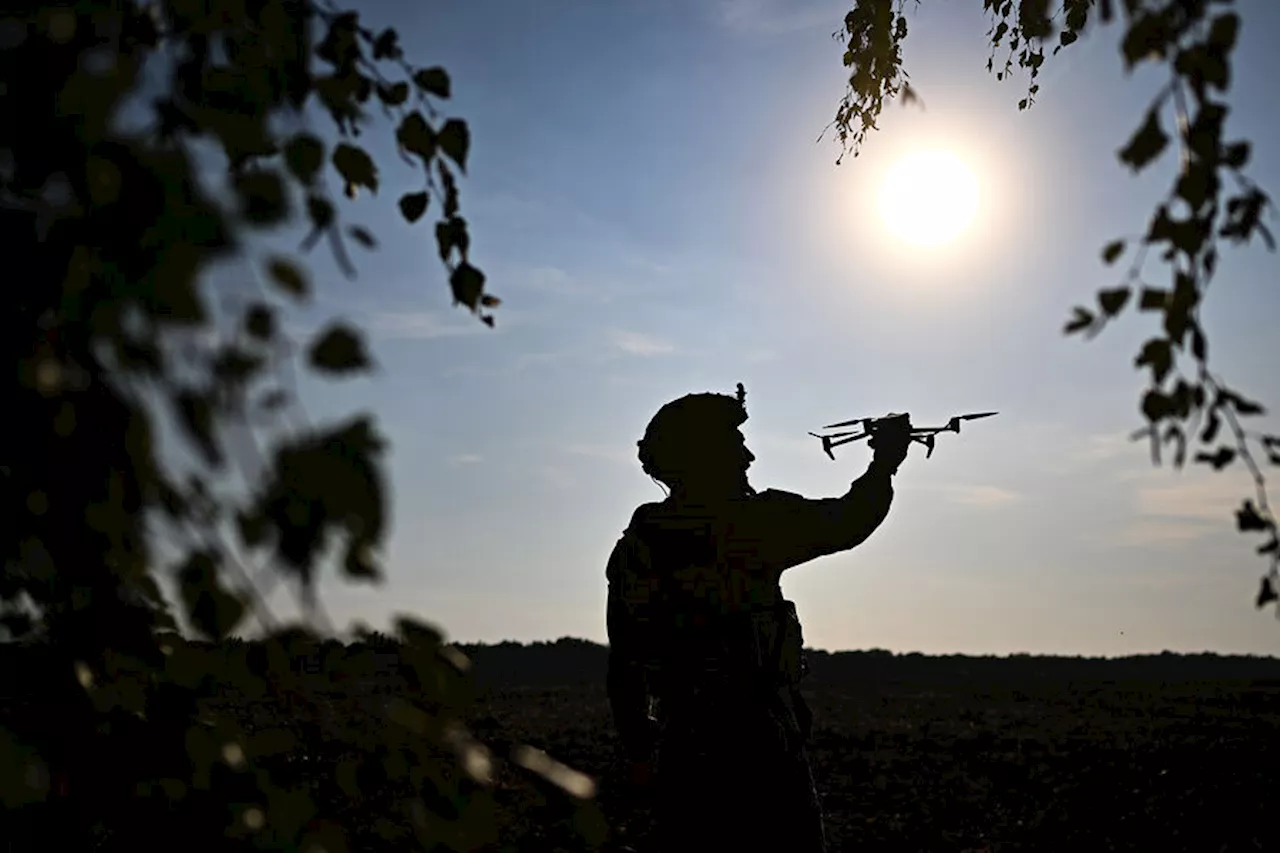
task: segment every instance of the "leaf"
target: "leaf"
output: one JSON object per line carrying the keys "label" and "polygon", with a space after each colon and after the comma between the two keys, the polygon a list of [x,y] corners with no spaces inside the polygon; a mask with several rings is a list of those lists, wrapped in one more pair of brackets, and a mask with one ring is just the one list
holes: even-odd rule
{"label": "leaf", "polygon": [[1105,264],[1111,265],[1120,257],[1124,250],[1126,244],[1124,240],[1116,240],[1106,245],[1102,252],[1102,258]]}
{"label": "leaf", "polygon": [[469,237],[464,218],[453,216],[436,224],[436,235],[439,254],[442,261],[448,263],[455,248],[465,261],[469,247]]}
{"label": "leaf", "polygon": [[450,97],[450,79],[445,69],[438,67],[433,67],[417,71],[413,78],[414,82],[420,89],[429,94],[446,99]]}
{"label": "leaf", "polygon": [[1171,370],[1173,363],[1173,356],[1171,344],[1167,339],[1154,338],[1147,341],[1135,361],[1135,367],[1150,366],[1154,383],[1158,385],[1162,383]]}
{"label": "leaf", "polygon": [[172,401],[178,413],[180,421],[189,438],[197,445],[209,465],[216,466],[221,463],[221,455],[214,432],[213,408],[209,398],[190,389],[182,389],[175,392]]}
{"label": "leaf", "polygon": [[1132,168],[1134,172],[1138,172],[1159,155],[1168,144],[1169,138],[1161,128],[1157,110],[1153,109],[1148,112],[1142,125],[1130,140],[1126,147],[1119,152],[1119,160]]}
{"label": "leaf", "polygon": [[465,172],[470,140],[468,127],[463,121],[456,119],[450,119],[444,124],[438,135],[438,143],[443,152]]}
{"label": "leaf", "polygon": [[1236,511],[1238,531],[1244,532],[1266,530],[1270,527],[1267,522],[1259,513],[1251,500],[1245,499],[1241,509]]}
{"label": "leaf", "polygon": [[177,572],[181,597],[192,627],[211,640],[220,641],[229,634],[242,619],[246,610],[244,602],[224,589],[218,581],[217,558],[213,552],[198,551],[191,554]]}
{"label": "leaf", "polygon": [[1122,310],[1130,296],[1130,287],[1117,288],[1099,291],[1098,295],[1100,306],[1104,314],[1109,317],[1114,316]]}
{"label": "leaf", "polygon": [[312,583],[316,556],[326,547],[328,530],[335,527],[362,546],[374,547],[385,530],[385,503],[381,478],[375,458],[386,447],[368,417],[359,417],[348,423],[298,438],[276,451],[271,480],[253,510],[268,520],[276,542],[276,551],[283,567],[297,574],[307,588]]}
{"label": "leaf", "polygon": [[1154,423],[1159,421],[1172,412],[1172,402],[1167,395],[1155,389],[1150,389],[1143,395],[1141,409],[1145,417]]}
{"label": "leaf", "polygon": [[268,261],[267,271],[270,277],[280,288],[290,295],[298,299],[303,299],[308,295],[309,289],[307,282],[301,269],[290,261],[280,257],[274,257]]}
{"label": "leaf", "polygon": [[407,83],[402,81],[388,86],[379,85],[376,90],[380,99],[385,106],[398,106],[407,101],[409,94],[409,88]]}
{"label": "leaf", "polygon": [[485,277],[478,269],[463,261],[456,267],[451,276],[450,282],[455,302],[464,304],[472,310],[476,309],[482,294]]}
{"label": "leaf", "polygon": [[333,205],[326,199],[317,195],[310,195],[307,200],[308,217],[316,232],[320,232],[330,227],[335,217],[335,211]]}
{"label": "leaf", "polygon": [[1205,361],[1207,354],[1207,340],[1202,330],[1197,325],[1191,329],[1192,351],[1193,356],[1201,362]]}
{"label": "leaf", "polygon": [[240,213],[251,223],[262,226],[278,224],[285,219],[288,213],[288,207],[284,190],[284,184],[279,174],[274,171],[260,169],[240,174],[235,180],[235,188],[240,200]]}
{"label": "leaf", "polygon": [[347,234],[364,248],[371,250],[376,248],[377,243],[372,233],[362,226],[354,225],[348,227]]}
{"label": "leaf", "polygon": [[312,344],[309,354],[309,361],[313,368],[325,373],[338,374],[357,372],[369,369],[373,365],[365,350],[362,338],[357,331],[344,324],[338,323],[332,325]]}
{"label": "leaf", "polygon": [[377,170],[372,158],[361,148],[345,143],[340,143],[334,150],[331,162],[349,186],[363,186],[376,193],[378,187]]}
{"label": "leaf", "polygon": [[1230,52],[1235,46],[1239,30],[1240,19],[1236,13],[1225,13],[1214,18],[1211,24],[1208,40],[1208,45],[1221,56]]}
{"label": "leaf", "polygon": [[373,46],[373,54],[375,61],[389,58],[397,58],[402,54],[398,43],[399,37],[396,30],[387,27],[376,39]]}
{"label": "leaf", "polygon": [[300,134],[289,140],[284,149],[285,161],[288,169],[298,180],[305,184],[310,184],[319,172],[323,164],[324,156],[324,145],[319,139],[309,134]]}
{"label": "leaf", "polygon": [[1236,413],[1241,416],[1252,416],[1265,414],[1265,410],[1263,406],[1255,402],[1243,398],[1238,395],[1233,395]]}
{"label": "leaf", "polygon": [[1256,608],[1263,608],[1268,603],[1280,600],[1280,596],[1275,589],[1269,577],[1264,577],[1256,601]]}
{"label": "leaf", "polygon": [[1233,461],[1236,455],[1236,451],[1228,447],[1220,447],[1215,454],[1211,454],[1203,452],[1197,454],[1195,458],[1195,462],[1202,462],[1212,465],[1215,471],[1220,471]]}
{"label": "leaf", "polygon": [[1064,334],[1071,334],[1087,328],[1093,324],[1095,319],[1092,313],[1080,307],[1074,308],[1074,315],[1064,328]]}
{"label": "leaf", "polygon": [[1206,425],[1201,434],[1200,439],[1202,443],[1209,443],[1213,441],[1221,427],[1222,420],[1216,406],[1210,409]]}
{"label": "leaf", "polygon": [[405,116],[397,127],[396,136],[398,144],[409,152],[415,154],[427,165],[434,158],[438,139],[420,112],[414,111]]}
{"label": "leaf", "polygon": [[268,306],[261,304],[255,304],[246,311],[245,318],[245,327],[248,334],[256,339],[264,341],[270,339],[274,331],[274,315]]}
{"label": "leaf", "polygon": [[1168,303],[1170,298],[1170,291],[1147,287],[1143,289],[1140,294],[1139,309],[1143,311],[1156,310],[1164,310]]}
{"label": "leaf", "polygon": [[426,191],[422,192],[405,194],[399,202],[400,211],[407,222],[414,223],[424,215],[428,205],[428,195]]}
{"label": "leaf", "polygon": [[1223,165],[1236,169],[1242,168],[1248,162],[1251,151],[1251,147],[1248,141],[1235,142],[1224,147],[1222,157]]}

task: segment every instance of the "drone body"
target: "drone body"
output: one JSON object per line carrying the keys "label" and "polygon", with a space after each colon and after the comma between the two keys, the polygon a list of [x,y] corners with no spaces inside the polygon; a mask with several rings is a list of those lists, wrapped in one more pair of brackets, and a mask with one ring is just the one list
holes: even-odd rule
{"label": "drone body", "polygon": [[827,455],[834,460],[833,447],[871,437],[883,430],[904,430],[912,441],[922,444],[927,448],[926,458],[931,457],[937,434],[944,432],[959,433],[962,421],[984,418],[998,414],[996,411],[953,416],[944,427],[912,427],[908,413],[891,414],[880,418],[860,418],[828,425],[822,429],[838,429],[855,426],[853,430],[822,435],[815,433],[808,433],[820,440]]}

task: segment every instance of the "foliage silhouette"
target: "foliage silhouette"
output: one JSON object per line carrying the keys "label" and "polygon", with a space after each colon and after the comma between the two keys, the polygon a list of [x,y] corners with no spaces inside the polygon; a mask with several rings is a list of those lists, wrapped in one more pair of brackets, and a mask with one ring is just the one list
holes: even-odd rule
{"label": "foliage silhouette", "polygon": [[[255,254],[255,239],[299,218],[309,226],[304,251],[324,240],[349,276],[348,238],[369,250],[378,242],[366,228],[342,222],[333,179],[347,199],[380,193],[380,170],[358,141],[380,110],[422,183],[396,202],[411,224],[437,204],[436,239],[454,299],[492,327],[497,300],[469,259],[470,237],[460,212],[457,174],[465,171],[470,141],[466,123],[437,112],[452,87],[445,69],[409,65],[394,29],[370,30],[356,13],[313,0],[83,0],[61,3],[7,3],[0,15],[0,105],[12,120],[0,123],[0,225],[7,264],[22,279],[6,288],[0,342],[14,370],[4,388],[1,620],[11,642],[40,657],[34,705],[8,715],[0,734],[0,783],[9,848],[128,850],[155,846],[216,850],[475,849],[495,839],[489,785],[496,760],[460,724],[470,695],[469,662],[432,627],[399,617],[394,637],[366,636],[368,655],[343,658],[320,640],[316,579],[329,563],[348,581],[377,582],[385,516],[384,442],[369,415],[317,426],[306,422],[290,380],[297,355],[318,375],[340,378],[370,370],[371,361],[357,329],[334,323],[301,348],[287,339],[277,318],[309,298],[309,276],[295,258]],[[397,648],[406,686],[360,724],[333,716],[323,693],[291,667],[299,649],[325,649],[315,666],[332,677],[359,677],[388,645]],[[298,582],[307,619],[281,627],[264,607],[258,583],[278,574]],[[215,262],[247,256],[259,293],[244,303],[211,291],[204,277]],[[332,791],[317,791],[291,768],[315,749],[337,760],[336,783],[358,814]],[[220,701],[229,695],[273,710],[246,722]],[[225,173],[228,200],[201,181],[211,158]],[[329,142],[307,117],[318,110],[334,122],[338,141]],[[249,645],[232,637],[255,617],[265,639]],[[591,814],[580,786],[564,799],[571,814]],[[582,846],[599,842],[598,826],[583,818]],[[534,772],[555,779],[556,764],[525,761]],[[166,573],[176,591],[176,613],[161,587]],[[247,569],[257,556],[268,566],[256,577]]]}
{"label": "foliage silhouette", "polygon": [[[1175,139],[1180,168],[1168,195],[1158,203],[1144,233],[1115,239],[1102,248],[1102,262],[1113,266],[1132,248],[1132,258],[1121,282],[1098,291],[1096,308],[1076,307],[1063,331],[1091,338],[1128,307],[1155,315],[1161,327],[1142,347],[1134,366],[1150,371],[1151,384],[1140,400],[1140,410],[1149,425],[1133,434],[1133,439],[1149,438],[1153,463],[1160,465],[1162,445],[1173,447],[1173,465],[1183,467],[1192,441],[1210,449],[1195,453],[1191,460],[1222,470],[1238,458],[1248,468],[1257,493],[1235,513],[1238,531],[1265,535],[1257,550],[1268,562],[1255,603],[1258,609],[1280,600],[1280,529],[1267,501],[1265,479],[1250,447],[1252,442],[1271,465],[1280,467],[1280,435],[1246,431],[1240,420],[1265,411],[1209,369],[1207,335],[1198,318],[1207,288],[1216,271],[1222,244],[1247,245],[1256,237],[1272,252],[1276,241],[1262,217],[1272,206],[1269,196],[1244,173],[1253,147],[1248,140],[1224,138],[1234,50],[1243,21],[1232,0],[1060,0],[983,0],[983,9],[991,17],[989,70],[1001,81],[1025,70],[1029,83],[1020,111],[1033,105],[1039,90],[1038,77],[1049,46],[1053,55],[1077,42],[1087,30],[1122,19],[1125,28],[1119,45],[1128,71],[1145,62],[1166,65],[1169,80],[1156,94],[1129,141],[1116,153],[1120,162],[1136,173],[1155,163]],[[851,72],[832,124],[843,151],[857,155],[869,131],[875,130],[885,102],[899,95],[905,104],[917,98],[902,64],[902,47],[907,35],[906,0],[857,0],[834,37],[844,46],[843,63]],[[1169,287],[1158,287],[1143,277],[1147,255],[1154,249],[1169,266]],[[1171,111],[1175,120],[1172,139],[1164,124]],[[1226,443],[1217,443],[1224,423],[1230,432]],[[996,53],[1008,50],[1001,65]]]}

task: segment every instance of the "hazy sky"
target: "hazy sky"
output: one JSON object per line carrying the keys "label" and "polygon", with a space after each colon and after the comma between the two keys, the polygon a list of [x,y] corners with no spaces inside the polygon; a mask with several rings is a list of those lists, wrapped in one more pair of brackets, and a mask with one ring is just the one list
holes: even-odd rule
{"label": "hazy sky", "polygon": [[[382,588],[321,584],[334,621],[384,626],[392,612],[414,612],[460,641],[534,640],[573,636],[604,642],[605,560],[636,504],[663,498],[635,461],[635,442],[660,404],[689,392],[747,389],[753,484],[822,497],[842,494],[870,458],[860,443],[830,462],[806,431],[836,420],[903,410],[924,424],[964,411],[1000,410],[961,436],[943,436],[931,461],[914,451],[897,478],[897,497],[887,522],[862,547],[790,570],[782,586],[797,603],[809,645],[830,650],[877,647],[906,652],[1121,654],[1168,650],[1273,653],[1280,647],[1280,622],[1251,605],[1264,564],[1234,527],[1233,510],[1252,488],[1244,469],[1152,468],[1146,445],[1125,438],[1143,423],[1136,404],[1147,375],[1131,368],[1134,353],[1157,328],[1150,317],[1127,317],[1090,344],[1059,334],[1070,309],[1116,278],[1097,258],[1103,242],[1140,231],[1168,184],[1173,158],[1135,179],[1114,158],[1164,79],[1154,71],[1123,77],[1115,26],[1046,61],[1038,105],[1020,114],[1025,78],[999,84],[986,70],[985,22],[978,2],[925,2],[912,14],[905,62],[926,109],[890,106],[861,156],[836,167],[837,143],[816,141],[844,89],[836,30],[848,4],[765,0],[387,2],[357,4],[370,27],[398,26],[412,62],[446,65],[454,81],[450,112],[469,121],[474,142],[461,202],[472,229],[473,256],[504,303],[493,331],[451,304],[429,221],[411,227],[398,220],[394,200],[417,181],[393,154],[388,129],[363,136],[382,166],[382,192],[347,206],[347,217],[372,227],[383,242],[376,254],[357,252],[358,280],[345,281],[322,246],[309,258],[321,294],[306,322],[344,314],[366,325],[380,369],[372,379],[307,386],[307,407],[315,419],[372,408],[392,444],[393,527]],[[1280,405],[1268,336],[1279,310],[1275,256],[1260,247],[1228,251],[1205,312],[1214,366],[1250,396]],[[948,148],[971,165],[981,185],[979,217],[959,241],[938,250],[911,249],[884,230],[873,203],[880,179],[899,156],[927,146]],[[1280,194],[1280,125],[1269,107],[1280,65],[1267,38],[1280,24],[1280,8],[1247,2],[1227,135],[1254,140],[1253,177]],[[1152,262],[1147,275],[1162,284],[1166,269]]]}

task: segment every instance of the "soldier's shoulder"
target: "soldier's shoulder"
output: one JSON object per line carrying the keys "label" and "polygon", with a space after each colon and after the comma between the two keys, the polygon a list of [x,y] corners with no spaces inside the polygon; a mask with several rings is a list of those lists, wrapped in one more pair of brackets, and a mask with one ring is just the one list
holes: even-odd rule
{"label": "soldier's shoulder", "polygon": [[665,502],[652,502],[642,504],[635,509],[633,513],[627,528],[627,532],[634,532],[642,529],[664,513],[666,509]]}
{"label": "soldier's shoulder", "polygon": [[785,505],[808,500],[799,494],[777,489],[767,489],[753,495],[751,499],[752,503],[764,505]]}

